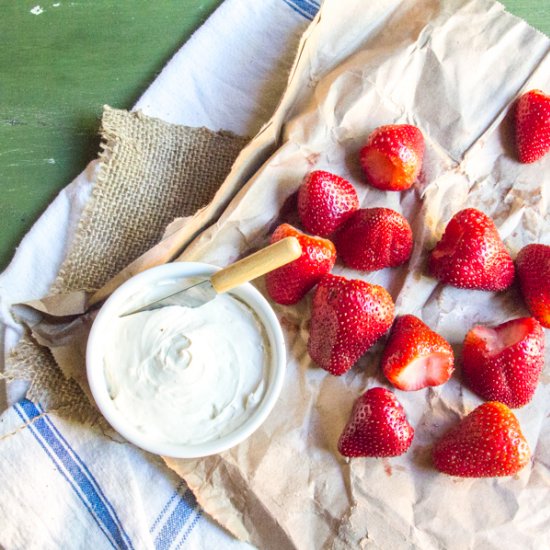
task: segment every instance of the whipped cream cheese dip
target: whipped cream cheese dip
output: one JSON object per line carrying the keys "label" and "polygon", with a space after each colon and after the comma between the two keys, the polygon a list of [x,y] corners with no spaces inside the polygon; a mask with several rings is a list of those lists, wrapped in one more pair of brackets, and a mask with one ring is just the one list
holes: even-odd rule
{"label": "whipped cream cheese dip", "polygon": [[270,361],[269,343],[263,326],[251,308],[231,294],[222,294],[199,308],[172,306],[115,319],[105,348],[103,361],[109,394],[116,408],[151,441],[181,444],[195,444],[218,439],[240,426],[255,412],[265,393]]}

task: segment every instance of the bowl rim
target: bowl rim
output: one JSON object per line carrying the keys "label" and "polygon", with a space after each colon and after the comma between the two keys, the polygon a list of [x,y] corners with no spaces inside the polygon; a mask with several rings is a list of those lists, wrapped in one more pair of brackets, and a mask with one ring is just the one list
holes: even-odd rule
{"label": "bowl rim", "polygon": [[282,328],[271,306],[264,296],[251,283],[246,283],[231,291],[234,296],[244,301],[256,313],[264,327],[270,347],[270,359],[269,370],[266,381],[266,391],[258,407],[244,423],[221,438],[194,445],[152,441],[135,427],[115,406],[109,395],[104,373],[102,347],[110,319],[120,314],[122,303],[144,286],[165,279],[211,275],[222,268],[202,262],[173,262],[148,269],[132,277],[115,290],[102,306],[94,320],[89,335],[86,348],[86,372],[89,386],[95,402],[101,413],[114,430],[127,440],[142,449],[158,455],[176,458],[196,458],[208,456],[228,450],[246,439],[264,422],[276,403],[282,389],[286,368],[286,350]]}

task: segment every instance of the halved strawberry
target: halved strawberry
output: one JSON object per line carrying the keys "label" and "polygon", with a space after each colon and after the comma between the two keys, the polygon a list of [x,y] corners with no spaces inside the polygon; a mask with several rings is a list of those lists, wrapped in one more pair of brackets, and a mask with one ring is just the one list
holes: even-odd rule
{"label": "halved strawberry", "polygon": [[396,191],[406,190],[412,186],[417,179],[421,169],[425,147],[423,135],[417,127],[405,124],[399,125],[388,125],[379,127],[370,134],[365,145],[360,152],[360,163],[369,183],[378,189]]}
{"label": "halved strawberry", "polygon": [[467,208],[454,215],[449,222],[442,237],[430,254],[429,259],[429,269],[433,276],[445,283],[461,288],[498,291],[504,290],[512,284],[514,277],[514,264],[499,235],[493,221],[481,211],[473,208]]}
{"label": "halved strawberry", "polygon": [[413,245],[412,231],[408,222],[400,213],[388,208],[370,208],[368,209],[360,209],[353,213],[348,220],[334,235],[333,239],[339,255],[347,266],[364,271],[372,271],[382,269],[386,267],[395,267],[402,264],[408,260],[411,254]]}
{"label": "halved strawberry", "polygon": [[394,316],[394,306],[391,296],[384,288],[359,280],[328,274],[321,279],[313,295],[308,351],[312,359],[322,368],[335,375],[341,375],[350,369],[353,365],[391,326]]}
{"label": "halved strawberry", "polygon": [[316,170],[306,176],[299,190],[298,199],[298,210],[301,221],[306,231],[319,236],[326,237],[330,236],[359,206],[358,196],[353,186],[345,179],[326,171]]}
{"label": "halved strawberry", "polygon": [[316,285],[320,278],[331,270],[336,260],[336,251],[332,242],[326,239],[307,235],[287,224],[282,224],[272,233],[271,244],[289,236],[297,237],[302,249],[302,255],[297,259],[271,272],[266,275],[266,287],[270,296],[275,302],[286,305],[293,304],[299,301],[312,288]]}
{"label": "halved strawberry", "polygon": [[487,402],[477,407],[458,424],[449,430],[433,447],[433,459],[436,469],[450,475],[464,477],[492,477],[513,475],[523,468],[530,460],[530,451],[515,415],[505,404],[498,402]]}
{"label": "halved strawberry", "polygon": [[545,328],[550,328],[550,246],[541,244],[530,244],[521,249],[516,258],[516,265],[520,287],[523,297],[530,312]]}
{"label": "halved strawberry", "polygon": [[428,327],[424,322],[412,315],[404,315],[396,319],[391,331],[382,356],[381,364],[384,374],[393,385],[399,389],[407,391],[416,390],[430,386],[435,386],[445,383],[452,375],[454,368],[454,355],[450,344],[441,336]]}
{"label": "halved strawberry", "polygon": [[550,96],[545,94],[540,90],[531,90],[522,95],[516,104],[515,119],[516,141],[519,161],[523,163],[532,163],[543,157],[550,149]]}
{"label": "halved strawberry", "polygon": [[543,329],[535,318],[521,318],[511,320],[495,327],[475,326],[466,335],[463,348],[463,374],[466,384],[476,393],[486,400],[499,401],[512,408],[522,407],[530,401],[536,389],[544,363],[544,348],[545,344]]}
{"label": "halved strawberry", "polygon": [[338,450],[343,456],[352,457],[366,456],[371,457],[384,457],[401,455],[407,451],[413,440],[414,430],[407,420],[403,407],[392,392],[384,388],[378,387],[369,390],[359,397],[355,403],[350,418],[341,435],[338,442]]}

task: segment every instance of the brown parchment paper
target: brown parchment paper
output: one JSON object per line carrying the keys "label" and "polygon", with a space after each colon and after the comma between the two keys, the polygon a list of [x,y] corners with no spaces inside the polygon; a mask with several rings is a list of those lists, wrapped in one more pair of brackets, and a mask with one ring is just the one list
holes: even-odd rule
{"label": "brown parchment paper", "polygon": [[[398,312],[418,315],[453,344],[460,362],[460,346],[466,332],[475,323],[495,324],[528,314],[516,289],[499,294],[444,287],[425,274],[426,256],[455,212],[471,205],[492,216],[513,256],[528,242],[550,243],[550,156],[530,166],[516,162],[510,118],[511,107],[518,94],[530,88],[550,89],[550,41],[490,1],[344,2],[327,0],[306,34],[288,88],[276,114],[266,129],[281,145],[257,171],[215,225],[195,240],[179,259],[207,261],[222,265],[266,241],[285,201],[310,169],[326,169],[349,179],[357,187],[362,207],[387,206],[402,212],[411,222],[416,243],[408,266],[366,274],[336,266],[335,272],[385,285],[395,299]],[[550,397],[548,361],[534,400],[516,413],[533,452],[533,462],[515,477],[498,479],[457,479],[436,473],[430,465],[430,446],[447,428],[481,402],[460,383],[460,367],[451,381],[440,387],[413,392],[396,392],[417,432],[410,451],[400,458],[344,460],[335,447],[356,396],[369,387],[386,384],[377,367],[382,343],[370,350],[348,374],[337,378],[313,366],[306,352],[310,298],[293,307],[274,306],[285,332],[289,354],[285,386],[277,406],[263,427],[244,443],[222,455],[196,461],[166,459],[167,464],[186,479],[204,509],[237,536],[264,548],[548,548],[550,544]],[[364,184],[356,154],[373,128],[386,123],[410,123],[419,126],[426,139],[426,157],[422,177],[412,190],[402,193],[381,192]],[[241,156],[229,180],[256,163],[264,143],[253,141]]]}
{"label": "brown parchment paper", "polygon": [[[173,230],[179,246],[188,243],[201,228],[214,223],[196,238],[179,258],[225,265],[266,241],[279,220],[282,205],[298,188],[304,175],[312,169],[326,169],[347,178],[356,186],[362,207],[385,206],[401,211],[411,222],[415,240],[414,254],[406,267],[364,274],[337,265],[334,272],[384,285],[395,299],[398,313],[415,313],[452,343],[459,358],[462,339],[473,323],[496,324],[527,313],[516,288],[501,294],[445,288],[424,273],[426,256],[454,212],[471,205],[493,216],[513,256],[527,242],[550,243],[550,156],[530,166],[516,162],[510,123],[510,109],[517,95],[530,88],[550,89],[550,41],[490,0],[435,0],[363,2],[359,0],[327,0],[303,37],[287,89],[274,116],[239,157],[211,205]],[[285,384],[279,402],[263,426],[248,441],[221,455],[194,461],[166,459],[166,463],[187,481],[203,508],[233,534],[262,548],[481,548],[546,548],[550,546],[550,379],[547,365],[533,402],[516,413],[533,452],[533,460],[518,476],[502,479],[462,480],[436,473],[430,465],[430,445],[445,429],[481,402],[460,384],[460,371],[444,386],[415,392],[396,392],[417,432],[411,448],[405,456],[387,459],[343,459],[335,446],[356,398],[368,387],[386,384],[377,369],[382,342],[373,347],[348,374],[337,378],[313,366],[306,352],[310,304],[309,296],[293,308],[273,305],[284,329],[289,357]],[[427,146],[422,177],[411,191],[387,194],[365,185],[357,161],[357,152],[375,126],[390,123],[413,123],[423,131]],[[83,365],[79,350],[66,345],[56,359],[77,380]],[[41,332],[44,342],[55,350],[57,335]],[[146,265],[149,257],[145,254],[137,270]],[[224,211],[226,200],[241,189]]]}

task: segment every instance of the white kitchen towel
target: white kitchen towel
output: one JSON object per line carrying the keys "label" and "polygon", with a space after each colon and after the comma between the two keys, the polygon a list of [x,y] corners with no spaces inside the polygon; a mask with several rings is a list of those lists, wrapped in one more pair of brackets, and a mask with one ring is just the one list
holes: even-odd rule
{"label": "white kitchen towel", "polygon": [[[184,484],[158,459],[124,443],[116,442],[78,424],[41,410],[40,405],[23,399],[25,385],[12,383],[0,400],[1,409],[11,405],[0,418],[0,545],[9,550],[16,548],[225,548],[249,546],[237,542],[204,516]],[[133,108],[172,123],[228,130],[243,135],[253,135],[270,116],[286,84],[287,76],[299,38],[320,7],[317,0],[226,0],[176,54]],[[9,309],[13,303],[45,296],[56,275],[70,243],[83,207],[89,196],[96,166],[96,161],[60,193],[22,241],[10,265],[0,276],[0,339],[1,361],[21,336],[21,328],[12,318]]]}
{"label": "white kitchen towel", "polygon": [[43,411],[40,406],[23,399],[2,415],[0,443],[0,476],[2,487],[0,494],[0,545],[6,549],[101,549],[236,548],[251,548],[234,539],[204,517],[192,494],[181,479],[165,467],[160,458],[145,454],[130,445],[98,437],[95,432],[79,424]]}

